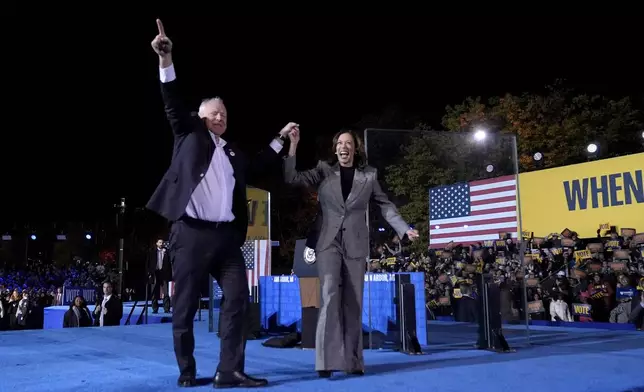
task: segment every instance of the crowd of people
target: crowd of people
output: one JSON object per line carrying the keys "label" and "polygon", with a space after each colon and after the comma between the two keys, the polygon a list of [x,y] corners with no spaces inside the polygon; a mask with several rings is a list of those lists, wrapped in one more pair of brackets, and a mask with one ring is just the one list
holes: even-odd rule
{"label": "crowd of people", "polygon": [[[635,323],[637,329],[641,329],[644,314],[642,293],[644,286],[643,238],[632,233],[620,233],[613,227],[603,234],[598,230],[597,238],[579,239],[576,233],[567,230],[560,234],[552,234],[545,238],[526,238],[525,254],[521,254],[521,245],[515,241],[501,238],[497,241],[489,241],[466,247],[451,243],[444,249],[431,251],[425,254],[408,253],[397,237],[376,247],[373,253],[370,268],[370,272],[425,272],[426,304],[427,312],[431,318],[452,317],[458,321],[476,321],[458,319],[465,317],[457,311],[459,301],[464,297],[474,297],[478,296],[475,280],[478,273],[489,273],[500,287],[502,319],[506,322],[520,322],[527,317],[531,320],[544,320],[560,322],[592,322]],[[525,301],[522,282],[525,278],[527,301]]]}
{"label": "crowd of people", "polygon": [[[527,305],[527,317],[532,320],[627,323],[636,323],[641,330],[644,313],[640,306],[644,282],[644,243],[640,239],[622,235],[613,228],[603,236],[599,231],[597,238],[578,239],[576,233],[568,231],[543,238],[526,239],[526,254],[521,254],[520,245],[514,241],[502,239],[465,247],[453,243],[441,250],[432,250],[423,254],[410,253],[397,236],[375,248],[371,259],[370,272],[425,272],[426,306],[430,318],[452,317],[458,320],[464,316],[456,311],[460,298],[478,295],[475,282],[477,274],[483,272],[491,274],[501,290],[501,311],[504,322],[521,322],[526,316],[524,301]],[[113,272],[101,264],[76,260],[73,266],[60,267],[37,260],[29,260],[24,269],[17,271],[0,270],[0,330],[38,329],[43,327],[43,309],[49,306],[62,305],[62,286],[101,289],[103,282],[109,281]],[[92,315],[86,320],[82,317],[87,307],[84,298],[76,298],[70,306],[70,313],[66,319],[70,325],[76,320],[81,324],[93,323]],[[527,289],[525,302],[522,282],[525,278]],[[82,311],[72,314],[74,306]]]}
{"label": "crowd of people", "polygon": [[[86,262],[79,259],[74,260],[74,265],[62,267],[37,259],[29,259],[25,265],[19,270],[6,270],[0,267],[0,330],[42,329],[44,324],[44,311],[46,307],[63,305],[63,287],[90,288],[100,290],[102,284],[113,276],[113,272],[100,263],[96,262]],[[84,298],[72,301],[70,309],[74,307],[74,303],[85,303]]]}

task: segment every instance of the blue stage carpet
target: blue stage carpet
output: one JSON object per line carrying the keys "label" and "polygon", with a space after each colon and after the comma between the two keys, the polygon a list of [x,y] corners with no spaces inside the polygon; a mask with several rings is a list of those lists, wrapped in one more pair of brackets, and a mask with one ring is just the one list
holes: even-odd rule
{"label": "blue stage carpet", "polygon": [[[427,355],[413,357],[389,351],[365,351],[367,376],[359,378],[337,377],[330,380],[319,380],[313,370],[314,352],[309,350],[263,348],[260,341],[248,342],[246,370],[249,374],[269,378],[273,391],[349,391],[353,392],[384,391],[512,391],[611,392],[632,391],[644,387],[644,333],[555,328],[549,328],[547,334],[555,333],[558,338],[550,340],[544,333],[532,347],[520,348],[514,354],[497,354],[465,348],[430,348]],[[104,328],[62,329],[0,333],[0,391],[163,391],[176,388],[177,370],[172,349],[171,324],[155,324],[151,325]],[[207,333],[207,322],[197,322],[196,326],[197,342],[196,356],[200,377],[204,378],[204,386],[196,389],[207,390],[218,359],[219,341],[216,335]]]}

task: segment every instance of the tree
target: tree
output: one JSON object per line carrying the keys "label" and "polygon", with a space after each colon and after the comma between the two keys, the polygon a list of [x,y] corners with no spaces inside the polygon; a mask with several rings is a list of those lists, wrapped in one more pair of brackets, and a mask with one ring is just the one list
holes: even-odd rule
{"label": "tree", "polygon": [[[408,222],[415,224],[420,233],[420,239],[412,247],[416,250],[427,250],[428,230],[428,189],[437,186],[511,174],[515,172],[512,138],[504,135],[518,135],[519,171],[534,170],[533,154],[538,151],[544,154],[546,168],[586,161],[585,148],[589,142],[599,142],[603,158],[631,153],[641,149],[641,113],[634,109],[629,98],[613,100],[600,96],[576,94],[559,83],[548,87],[546,95],[533,94],[511,95],[491,98],[486,104],[479,98],[467,98],[461,104],[447,107],[442,123],[447,132],[435,131],[422,124],[417,125],[414,132],[396,135],[380,135],[383,140],[388,137],[393,139],[380,144],[396,146],[397,152],[378,155],[379,169],[385,172],[383,186],[398,198],[401,213]],[[479,127],[499,132],[484,143],[472,143],[472,131]],[[375,148],[369,151],[369,157],[375,157],[378,152]],[[493,166],[492,173],[487,171],[488,164]],[[370,145],[377,145],[377,141],[372,141]]]}
{"label": "tree", "polygon": [[544,167],[554,167],[582,162],[587,159],[585,149],[589,143],[599,143],[602,159],[637,152],[640,146],[637,140],[642,129],[641,112],[633,108],[630,98],[626,97],[618,100],[614,100],[598,95],[577,94],[571,89],[564,87],[561,81],[557,81],[553,86],[547,86],[546,95],[525,93],[518,96],[507,94],[502,97],[491,98],[487,103],[483,103],[480,98],[467,98],[461,105],[448,106],[442,124],[447,130],[454,131],[471,130],[478,126],[491,130],[517,135],[519,165],[521,172],[536,169],[531,156],[536,152],[541,152],[544,156]]}
{"label": "tree", "polygon": [[280,262],[273,265],[274,271],[281,270],[285,273],[289,273],[294,258],[295,244],[297,239],[305,238],[312,226],[318,209],[317,195],[309,189],[297,187],[288,187],[283,190],[278,199],[278,208],[274,210],[278,225],[278,233]]}
{"label": "tree", "polygon": [[[415,126],[409,127],[408,123],[402,122],[373,127],[378,129],[368,133],[366,143],[370,165],[377,169],[382,186],[407,222],[413,225],[419,230],[421,238],[412,244],[412,249],[416,251],[426,250],[428,239],[428,189],[437,186],[486,178],[500,173],[511,174],[514,169],[511,158],[511,138],[501,138],[492,145],[475,143],[469,134],[434,130],[424,124],[416,122]],[[376,229],[388,227],[381,215],[377,206],[371,205],[369,218],[372,238],[382,236]],[[488,173],[485,169],[489,163],[495,167],[494,173]],[[387,119],[393,116],[382,116]]]}
{"label": "tree", "polygon": [[[415,225],[420,234],[420,239],[412,244],[412,249],[416,251],[426,250],[428,243],[428,189],[438,186],[470,181],[498,175],[502,169],[506,171],[513,169],[510,161],[502,158],[507,157],[509,150],[505,141],[501,141],[493,148],[481,150],[479,146],[472,142],[470,135],[433,130],[421,123],[415,130],[399,136],[398,153],[391,155],[397,157],[396,161],[386,166],[384,180],[386,188],[393,194],[402,215],[408,223]],[[493,174],[485,170],[486,165],[492,163],[498,168]]]}

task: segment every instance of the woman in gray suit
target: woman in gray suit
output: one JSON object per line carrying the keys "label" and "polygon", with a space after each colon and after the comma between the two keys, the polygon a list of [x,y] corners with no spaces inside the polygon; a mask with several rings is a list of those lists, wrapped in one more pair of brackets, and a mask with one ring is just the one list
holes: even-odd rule
{"label": "woman in gray suit", "polygon": [[296,172],[296,151],[300,136],[298,130],[289,134],[291,142],[288,156],[283,164],[286,183],[312,187],[317,189],[322,219],[321,227],[315,249],[322,294],[321,305],[316,334],[316,369],[321,377],[330,377],[333,371],[343,371],[355,375],[364,375],[362,331],[362,308],[364,277],[369,249],[369,234],[366,222],[366,213],[371,199],[379,205],[383,216],[401,238],[406,235],[412,240],[419,235],[402,218],[395,207],[388,199],[378,182],[376,169],[365,165],[365,152],[361,141],[354,131],[341,131],[333,137],[333,150],[335,157],[331,163],[320,161],[314,169]]}

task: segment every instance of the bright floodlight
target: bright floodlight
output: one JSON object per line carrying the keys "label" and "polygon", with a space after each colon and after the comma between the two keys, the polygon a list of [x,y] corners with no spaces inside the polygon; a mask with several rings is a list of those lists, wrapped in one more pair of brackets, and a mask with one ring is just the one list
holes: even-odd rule
{"label": "bright floodlight", "polygon": [[37,238],[35,234],[33,234],[30,236],[31,240],[36,240]]}
{"label": "bright floodlight", "polygon": [[588,145],[587,148],[588,153],[594,154],[593,153],[597,152],[598,148],[596,144],[592,143]]}
{"label": "bright floodlight", "polygon": [[474,134],[474,139],[477,141],[481,141],[485,139],[486,137],[486,133],[484,130],[478,129]]}
{"label": "bright floodlight", "polygon": [[486,171],[489,173],[493,172],[494,170],[494,166],[490,164],[491,165],[487,165],[486,167]]}
{"label": "bright floodlight", "polygon": [[543,154],[539,152],[537,152],[533,155],[533,159],[536,161],[539,161],[543,159]]}
{"label": "bright floodlight", "polygon": [[643,130],[641,135],[644,140],[644,132]]}
{"label": "bright floodlight", "polygon": [[86,234],[85,238],[88,240],[91,240],[92,237],[91,234]]}

